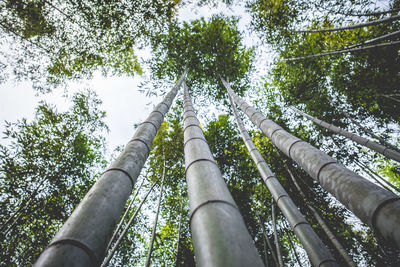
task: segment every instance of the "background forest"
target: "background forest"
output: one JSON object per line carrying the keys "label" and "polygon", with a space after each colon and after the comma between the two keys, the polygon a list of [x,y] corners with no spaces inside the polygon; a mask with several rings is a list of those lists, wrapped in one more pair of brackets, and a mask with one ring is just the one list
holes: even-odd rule
{"label": "background forest", "polygon": [[[70,103],[68,109],[59,108],[59,103],[39,102],[32,118],[1,122],[4,126],[0,151],[0,266],[28,266],[35,262],[104,170],[111,165],[129,140],[114,148],[108,136],[107,114],[95,87],[87,88],[83,83],[96,79],[99,73],[110,80],[116,76],[135,82],[131,89],[142,94],[142,99],[119,99],[136,108],[145,97],[150,109],[134,109],[133,113],[150,113],[186,69],[186,82],[206,140],[261,258],[266,266],[279,266],[279,258],[285,266],[311,266],[307,254],[280,210],[273,201],[240,135],[226,89],[220,78],[227,78],[233,91],[293,135],[324,151],[345,166],[396,195],[400,194],[400,163],[309,120],[310,116],[374,141],[398,153],[400,145],[400,2],[396,0],[387,1],[353,0],[300,0],[196,1],[162,0],[148,1],[0,0],[0,84],[28,82],[39,97],[58,91],[66,95],[62,101]],[[148,158],[131,194],[114,241],[120,236],[121,242],[108,247],[109,266],[194,266],[196,262],[189,223],[188,193],[185,172],[183,124],[183,91],[181,87],[155,139]],[[400,266],[400,253],[394,242],[381,237],[318,184],[306,171],[276,148],[267,137],[240,112],[253,141],[285,190],[337,261],[340,266]],[[323,227],[329,228],[348,255],[348,260],[337,248]],[[132,136],[144,117],[133,122],[117,121],[130,127],[128,135]]]}

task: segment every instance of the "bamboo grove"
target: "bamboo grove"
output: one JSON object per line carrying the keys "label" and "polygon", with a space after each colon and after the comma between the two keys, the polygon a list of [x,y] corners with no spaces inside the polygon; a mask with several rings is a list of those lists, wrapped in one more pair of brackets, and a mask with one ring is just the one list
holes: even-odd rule
{"label": "bamboo grove", "polygon": [[[197,1],[86,1],[1,0],[0,45],[8,46],[0,54],[0,82],[10,80],[28,80],[40,94],[92,77],[97,73],[135,77],[144,73],[150,73],[135,90],[160,97],[140,124],[135,124],[133,138],[106,158],[106,113],[101,110],[101,100],[92,89],[73,94],[71,108],[63,113],[45,102],[40,102],[32,122],[25,119],[12,123],[6,122],[4,135],[10,144],[0,145],[0,266],[11,266],[280,266],[398,266],[400,261],[400,196],[399,43],[400,2],[395,0],[379,5],[374,1],[320,0],[297,0]],[[207,7],[211,10],[223,6],[226,10],[196,19],[181,19],[181,10]],[[243,30],[241,15],[248,16],[250,31]],[[140,57],[143,48],[152,50],[148,60]],[[135,99],[122,99],[131,105],[136,106]]]}
{"label": "bamboo grove", "polygon": [[[88,193],[63,227],[37,261],[35,266],[50,266],[67,263],[72,266],[98,265],[104,257],[112,230],[118,219],[131,190],[149,153],[155,135],[179,88],[183,85],[185,98],[183,102],[183,126],[186,175],[190,208],[190,224],[197,265],[206,266],[226,266],[262,265],[262,261],[244,224],[237,206],[226,188],[217,165],[208,147],[189,96],[184,73],[172,90],[141,125],[118,159],[104,173]],[[362,220],[373,227],[382,238],[400,246],[400,237],[397,226],[400,219],[400,210],[399,197],[350,171],[322,152],[303,141],[288,134],[284,129],[265,117],[233,92],[228,83],[221,79],[228,91],[235,117],[242,133],[243,138],[269,190],[298,238],[305,248],[313,265],[318,266],[338,266],[338,264],[295,206],[270,169],[247,133],[236,109],[235,104],[264,132],[276,147],[305,169],[315,179]],[[98,227],[93,227],[96,221],[104,222]],[[162,177],[163,183],[165,175],[165,165]],[[151,248],[146,262],[150,260]]]}

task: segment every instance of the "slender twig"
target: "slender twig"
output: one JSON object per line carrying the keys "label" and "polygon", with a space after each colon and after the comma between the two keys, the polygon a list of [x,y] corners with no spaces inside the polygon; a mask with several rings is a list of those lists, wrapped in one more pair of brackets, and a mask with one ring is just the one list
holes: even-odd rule
{"label": "slender twig", "polygon": [[334,11],[334,13],[341,15],[350,16],[362,17],[363,16],[376,16],[390,13],[394,13],[400,11],[400,9],[393,9],[391,10],[385,11],[381,11],[366,13],[352,13],[350,12],[346,13],[338,11]]}
{"label": "slender twig", "polygon": [[390,191],[387,187],[378,181],[377,178],[378,178],[384,182],[387,186],[391,187],[391,188],[399,193],[400,193],[400,189],[395,186],[389,182],[373,170],[370,167],[363,163],[359,161],[354,162],[363,170],[366,171],[366,170],[370,172],[370,176],[373,177],[375,176],[376,178],[377,179],[373,178],[375,180],[385,188]]}
{"label": "slender twig", "polygon": [[[135,202],[137,196],[146,179],[143,177],[142,181],[139,187],[136,191],[135,194],[127,208],[118,225],[114,231],[114,232],[107,246],[106,251],[110,248],[112,244],[115,240],[119,231],[121,228],[124,222],[130,211],[132,206]],[[147,177],[147,175],[144,176]]]}
{"label": "slender twig", "polygon": [[157,210],[155,219],[152,231],[151,240],[150,242],[148,251],[145,264],[146,267],[149,267],[151,262],[151,257],[153,249],[154,242],[155,240],[156,230],[158,222],[159,215],[161,204],[163,192],[164,183],[165,179],[165,170],[166,172],[165,157],[164,159],[164,163],[162,175],[161,187],[159,196],[158,201]]}
{"label": "slender twig", "polygon": [[372,21],[343,27],[330,28],[326,29],[306,30],[298,30],[293,32],[300,33],[320,33],[325,32],[340,31],[358,28],[376,25],[378,24],[391,22],[392,21],[398,20],[400,19],[400,15],[396,15],[389,17]]}
{"label": "slender twig", "polygon": [[45,48],[40,44],[29,39],[19,34],[10,27],[9,27],[2,22],[0,22],[0,27],[11,33],[16,36],[28,42],[33,45],[49,54],[53,53],[49,50]]}
{"label": "slender twig", "polygon": [[259,214],[257,214],[259,222],[259,223],[261,226],[263,233],[264,240],[266,241],[271,254],[274,262],[275,264],[275,266],[279,266],[279,263],[274,249],[267,235],[264,224]]}
{"label": "slender twig", "polygon": [[324,56],[330,55],[341,54],[355,51],[359,51],[364,50],[376,48],[383,47],[387,46],[396,45],[400,43],[400,41],[393,41],[393,42],[377,44],[376,45],[359,47],[355,48],[339,50],[331,51],[323,53],[306,56],[302,57],[292,58],[283,59],[283,61],[292,61],[306,59]]}
{"label": "slender twig", "polygon": [[176,246],[176,251],[175,256],[176,254],[175,262],[174,266],[178,267],[179,250],[180,241],[181,233],[182,218],[183,212],[183,198],[181,201],[181,209],[179,221],[178,234],[178,238]]}
{"label": "slender twig", "polygon": [[271,199],[271,209],[273,224],[274,236],[276,249],[279,266],[282,267],[284,266],[283,262],[281,249],[279,240],[279,236],[276,225],[277,224],[276,219],[275,208],[274,201],[275,200]]}
{"label": "slender twig", "polygon": [[400,34],[400,30],[398,31],[392,32],[381,36],[376,38],[375,38],[365,41],[349,46],[345,47],[345,49],[350,49],[356,47],[362,46],[363,45],[370,44],[383,40],[388,39],[392,37],[396,36]]}
{"label": "slender twig", "polygon": [[106,257],[101,265],[101,267],[107,267],[112,258],[115,252],[119,245],[122,241],[126,234],[128,230],[134,221],[142,206],[149,195],[157,183],[159,179],[157,179],[152,185],[134,213],[127,224],[119,237],[113,246],[107,257]]}

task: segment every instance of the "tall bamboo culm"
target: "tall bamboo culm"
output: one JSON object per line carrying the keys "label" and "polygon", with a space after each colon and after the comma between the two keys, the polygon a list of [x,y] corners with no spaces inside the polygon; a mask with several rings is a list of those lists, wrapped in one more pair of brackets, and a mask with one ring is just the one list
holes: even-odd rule
{"label": "tall bamboo culm", "polygon": [[148,156],[155,136],[180,87],[185,76],[185,72],[172,89],[150,114],[148,118],[138,127],[134,136],[128,143],[121,154],[110,167],[103,173],[68,219],[36,262],[34,266],[99,266],[104,257],[106,248],[113,232],[115,226],[123,211],[124,206],[131,193],[142,168]]}
{"label": "tall bamboo culm", "polygon": [[190,211],[190,223],[196,262],[198,266],[229,266],[233,267],[238,266],[264,266],[260,257],[247,230],[242,217],[222,177],[219,169],[212,155],[207,142],[204,136],[195,112],[185,83],[183,83],[184,91],[184,108],[183,119],[184,145],[186,172],[186,179],[188,186],[188,191]]}
{"label": "tall bamboo culm", "polygon": [[234,93],[228,84],[222,79],[224,84],[238,106],[250,119],[256,125],[257,125],[276,147],[302,167],[313,178],[320,183],[322,187],[328,191],[365,223],[369,224],[380,236],[389,242],[393,242],[400,248],[400,205],[400,198],[393,193],[386,190],[374,184],[366,179],[346,168],[331,157],[304,141],[292,135],[271,120],[267,118]]}
{"label": "tall bamboo culm", "polygon": [[[334,258],[307,221],[301,213],[269,167],[259,151],[254,144],[241,119],[231,97],[229,96],[234,115],[242,138],[251,156],[274,200],[291,225],[292,229],[300,241],[307,253],[311,262],[315,266],[338,266]],[[277,257],[280,266],[283,266],[282,258],[278,248],[279,244],[276,244],[278,253]],[[274,227],[274,234],[277,235],[276,230]],[[274,211],[272,214],[274,219]]]}
{"label": "tall bamboo culm", "polygon": [[312,121],[318,125],[327,129],[335,133],[343,136],[361,145],[369,148],[385,156],[398,162],[400,162],[400,153],[396,151],[377,143],[373,142],[373,141],[342,129],[312,116],[292,106],[291,109],[297,113],[303,116]]}
{"label": "tall bamboo culm", "polygon": [[285,169],[286,169],[294,184],[297,189],[305,202],[306,205],[309,209],[322,228],[326,235],[339,253],[343,258],[348,266],[351,267],[356,267],[356,265],[352,259],[339,241],[322,218],[317,211],[311,204],[306,197],[306,196],[295,178],[288,165],[284,162]]}

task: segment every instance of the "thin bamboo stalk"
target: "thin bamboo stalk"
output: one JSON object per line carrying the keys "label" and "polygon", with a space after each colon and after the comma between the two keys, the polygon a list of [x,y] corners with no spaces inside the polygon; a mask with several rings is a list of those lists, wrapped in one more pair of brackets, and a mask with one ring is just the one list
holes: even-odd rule
{"label": "thin bamboo stalk", "polygon": [[286,234],[288,238],[290,246],[295,256],[297,262],[299,266],[302,266],[302,262],[301,262],[298,254],[296,250],[293,242],[290,235],[291,233],[286,228],[285,230]]}
{"label": "thin bamboo stalk", "polygon": [[[345,110],[341,109],[338,111],[340,112],[349,120],[355,125],[364,131],[364,132],[377,140],[383,145],[390,148],[395,151],[400,152],[400,150],[388,142],[387,142],[382,138],[367,128],[362,125],[351,117]],[[335,106],[335,105],[331,99],[329,97],[328,99],[329,101],[334,108]]]}
{"label": "thin bamboo stalk", "polygon": [[293,61],[306,59],[313,58],[330,55],[341,54],[350,52],[359,51],[377,48],[389,46],[396,45],[400,43],[400,41],[393,41],[393,42],[377,44],[369,46],[357,47],[349,49],[338,50],[334,51],[330,51],[322,53],[311,55],[302,57],[292,58],[288,58],[282,60],[286,61]]}
{"label": "thin bamboo stalk", "polygon": [[112,244],[115,240],[117,235],[130,211],[130,210],[133,205],[138,194],[146,179],[143,177],[142,181],[139,187],[136,191],[134,196],[128,206],[118,225],[114,231],[114,232],[107,246],[106,251],[108,251]]}
{"label": "thin bamboo stalk", "polygon": [[394,37],[400,34],[400,30],[398,31],[392,32],[378,37],[361,42],[350,46],[345,47],[345,49],[350,49],[356,47],[358,47],[363,45],[370,44],[383,40],[390,39],[388,38]]}
{"label": "thin bamboo stalk", "polygon": [[352,259],[348,254],[342,245],[316,210],[310,203],[308,199],[299,185],[296,180],[293,174],[286,163],[285,161],[284,164],[285,168],[294,184],[297,189],[302,197],[305,201],[306,205],[309,209],[315,218],[321,226],[321,227],[331,242],[335,247],[336,249],[343,258],[349,267],[356,267],[356,265]]}
{"label": "thin bamboo stalk", "polygon": [[300,166],[326,190],[329,192],[358,217],[362,221],[370,225],[384,239],[395,244],[400,247],[400,212],[400,198],[393,193],[386,190],[376,185],[340,164],[325,153],[317,149],[306,142],[292,135],[271,120],[267,118],[254,108],[249,105],[241,98],[235,94],[226,82],[222,79],[225,86],[238,106],[250,119],[254,124],[258,126],[277,148],[293,160]]}
{"label": "thin bamboo stalk", "polygon": [[[41,186],[44,183],[45,179],[43,179],[30,195],[29,194],[28,200],[23,201],[19,206],[16,211],[14,211],[12,215],[0,226],[0,232],[2,232],[2,235],[6,236],[9,231],[10,231],[12,227],[20,217],[21,216],[21,212],[29,206],[31,201],[35,197]],[[7,229],[8,230],[3,231],[3,228],[7,227],[5,226],[9,226]],[[18,214],[18,218],[16,220],[15,218]],[[11,226],[10,223],[12,220],[13,222],[12,221]]]}
{"label": "thin bamboo stalk", "polygon": [[121,234],[117,240],[112,247],[110,251],[105,259],[101,265],[101,267],[107,267],[113,256],[119,245],[122,241],[126,234],[128,230],[135,220],[138,213],[140,212],[141,208],[149,195],[159,180],[158,178],[152,185],[139,205],[135,212],[131,217],[127,224],[121,233]]}
{"label": "thin bamboo stalk", "polygon": [[381,11],[366,13],[346,13],[338,11],[333,12],[335,13],[348,16],[356,16],[360,17],[365,16],[374,16],[386,14],[390,13],[394,13],[400,11],[400,9],[391,9],[393,10]]}
{"label": "thin bamboo stalk", "polygon": [[259,222],[259,223],[261,226],[263,234],[264,240],[265,240],[267,244],[273,259],[275,266],[279,266],[279,263],[274,249],[267,235],[264,225],[263,221],[261,219],[260,215],[257,214]]}
{"label": "thin bamboo stalk", "polygon": [[396,151],[377,143],[373,142],[373,141],[355,134],[343,129],[316,118],[292,106],[291,109],[297,113],[303,116],[312,121],[318,125],[327,129],[335,133],[343,136],[365,147],[367,147],[385,156],[398,162],[400,162],[400,153]]}
{"label": "thin bamboo stalk", "polygon": [[151,239],[147,255],[145,265],[147,267],[149,267],[151,262],[151,257],[153,249],[158,221],[161,204],[163,192],[164,185],[165,179],[166,166],[165,165],[165,160],[164,158],[164,163],[162,176],[161,187],[159,196],[158,200],[157,209],[155,220],[153,226],[152,232]]}
{"label": "thin bamboo stalk", "polygon": [[34,266],[85,266],[100,265],[105,254],[107,246],[112,235],[115,226],[123,211],[126,202],[130,195],[143,166],[149,154],[152,144],[157,132],[160,127],[165,115],[168,111],[186,74],[184,72],[181,77],[173,88],[165,97],[162,102],[158,104],[149,116],[138,128],[134,136],[121,154],[114,162],[109,169],[105,171],[89,191],[75,210],[41,255]]}
{"label": "thin bamboo stalk", "polygon": [[396,15],[385,18],[376,20],[375,20],[368,22],[352,25],[344,27],[339,27],[326,29],[306,30],[300,30],[294,32],[298,33],[319,33],[336,31],[340,31],[358,28],[376,25],[378,24],[391,22],[400,19],[400,15]]}
{"label": "thin bamboo stalk", "polygon": [[181,230],[182,223],[183,207],[183,200],[181,200],[181,209],[179,221],[178,234],[178,238],[176,246],[176,251],[175,256],[176,254],[175,262],[174,266],[178,267],[179,251],[180,242]]}
{"label": "thin bamboo stalk", "polygon": [[[250,136],[246,130],[231,96],[229,91],[229,97],[235,118],[242,138],[252,158],[273,198],[281,210],[283,214],[288,220],[291,225],[293,230],[298,237],[314,266],[338,266],[331,254],[306,220],[285,190],[281,185],[252,141]],[[283,266],[282,261],[279,261],[279,255],[277,255],[279,266]]]}
{"label": "thin bamboo stalk", "polygon": [[276,215],[274,201],[275,200],[271,199],[271,204],[272,222],[274,234],[274,239],[277,255],[279,266],[282,267],[284,266],[283,262],[282,253],[280,245],[279,236],[276,225],[277,225],[276,219]]}
{"label": "thin bamboo stalk", "polygon": [[395,186],[382,177],[377,173],[374,171],[368,166],[359,161],[356,161],[356,164],[365,171],[366,170],[371,173],[370,176],[384,187],[388,190],[390,191],[390,189],[389,189],[378,180],[379,179],[384,182],[387,186],[391,187],[391,188],[399,193],[400,193],[400,189]]}

